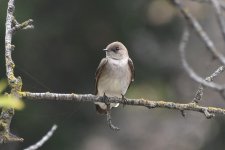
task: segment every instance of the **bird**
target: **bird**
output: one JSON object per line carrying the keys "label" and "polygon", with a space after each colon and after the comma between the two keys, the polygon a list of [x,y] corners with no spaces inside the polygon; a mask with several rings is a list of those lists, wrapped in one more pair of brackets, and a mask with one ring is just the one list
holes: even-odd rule
{"label": "bird", "polygon": [[[123,98],[126,92],[130,85],[134,80],[134,74],[135,72],[133,62],[129,56],[127,48],[120,42],[116,41],[111,43],[104,49],[102,50],[106,52],[106,57],[101,60],[99,65],[95,74],[95,95],[100,96],[114,97]],[[95,102],[96,110],[99,114],[106,114],[107,112],[107,106],[105,103],[99,102]],[[120,103],[110,103],[110,109],[113,107],[118,107]]]}

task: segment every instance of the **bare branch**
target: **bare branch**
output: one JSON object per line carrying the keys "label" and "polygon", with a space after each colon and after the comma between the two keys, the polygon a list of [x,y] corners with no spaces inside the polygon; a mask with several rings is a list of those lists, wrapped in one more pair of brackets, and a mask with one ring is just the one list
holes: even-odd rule
{"label": "bare branch", "polygon": [[[205,78],[205,81],[209,82],[214,81],[212,80],[216,77],[225,70],[225,67],[224,66],[220,66],[219,68],[208,77]],[[204,88],[202,84],[200,84],[198,89],[193,100],[195,102],[197,102],[201,100],[203,95],[203,92]]]}
{"label": "bare branch", "polygon": [[12,45],[12,40],[13,32],[18,30],[21,29],[25,29],[32,28],[33,26],[32,24],[33,20],[31,19],[20,24],[18,23],[13,15],[15,10],[14,1],[15,0],[9,0],[8,5],[6,20],[6,24],[5,39],[5,53],[6,69],[6,73],[9,84],[15,95],[16,91],[20,91],[22,87],[22,82],[20,77],[18,77],[16,78],[14,74],[14,69],[15,65],[12,59],[12,52],[16,46]]}
{"label": "bare branch", "polygon": [[12,88],[16,86],[18,81],[17,82],[17,78],[14,75],[14,70],[13,72],[14,66],[15,66],[11,56],[13,48],[15,47],[11,45],[12,39],[12,34],[13,30],[12,29],[14,17],[13,15],[15,8],[14,4],[14,0],[9,0],[8,5],[6,21],[6,25],[5,40],[5,50],[6,68],[6,73],[8,80],[9,84]]}
{"label": "bare branch", "polygon": [[[186,29],[185,29],[183,34],[181,42],[179,47],[180,55],[182,63],[183,66],[186,71],[193,80],[207,87],[209,87],[215,90],[221,91],[221,90],[225,89],[225,85],[223,85],[217,84],[213,82],[209,82],[205,80],[194,72],[187,62],[185,52],[186,47],[187,43],[189,40],[189,31]],[[213,75],[210,79],[212,80],[212,78],[218,75],[220,71],[216,71],[215,75],[214,73]]]}
{"label": "bare branch", "polygon": [[217,0],[210,0],[216,12],[217,19],[220,26],[221,32],[222,30],[222,35],[225,42],[225,22],[224,17],[222,13],[221,7],[221,3]]}
{"label": "bare branch", "polygon": [[221,73],[224,71],[225,67],[224,66],[220,66],[219,68],[208,77],[205,79],[206,81],[210,82],[214,80],[215,78],[216,77]]}
{"label": "bare branch", "polygon": [[[212,0],[190,0],[192,1],[202,3],[206,3],[204,2],[208,3]],[[225,2],[222,0],[220,0],[218,1],[220,6],[221,6],[221,8],[225,9]]]}
{"label": "bare branch", "polygon": [[[16,78],[14,75],[14,70],[13,70],[15,66],[11,56],[12,50],[13,52],[14,46],[11,44],[12,40],[12,35],[13,31],[12,29],[14,17],[13,14],[15,10],[14,1],[15,0],[9,0],[8,4],[6,20],[6,24],[5,41],[5,53],[6,69],[6,73],[8,80],[8,82],[11,88],[11,94],[17,97],[18,97],[17,91],[21,90],[22,84],[21,78],[20,77]],[[0,133],[0,140],[1,142],[18,141],[23,141],[23,139],[16,136],[11,133],[10,132],[10,126],[12,118],[14,114],[14,110],[11,108],[3,108],[0,117],[0,126],[2,127]]]}
{"label": "bare branch", "polygon": [[203,29],[199,22],[198,22],[196,18],[194,18],[192,14],[181,4],[180,0],[173,0],[173,3],[179,8],[181,12],[184,16],[187,22],[193,27],[194,31],[196,31],[197,34],[204,43],[209,51],[219,60],[225,65],[225,58],[216,48],[214,44],[207,34]]}
{"label": "bare branch", "polygon": [[[15,10],[14,1],[15,0],[9,0],[8,5],[7,11],[6,22],[5,27],[6,25],[5,38],[5,60],[6,70],[6,74],[8,81],[8,83],[11,88],[11,92],[10,94],[15,96],[15,97],[19,98],[18,91],[21,91],[22,85],[22,81],[20,77],[15,77],[14,73],[14,69],[15,65],[12,59],[12,51],[13,51],[15,47],[12,43],[12,38],[14,31],[21,29],[31,28],[32,27],[31,23],[33,22],[31,19],[21,24],[18,23],[13,15]],[[0,135],[0,144],[1,142],[18,141],[23,141],[23,139],[14,135],[10,132],[10,126],[12,118],[14,114],[14,112],[13,108],[3,108],[0,117],[0,128],[1,126]]]}
{"label": "bare branch", "polygon": [[[215,90],[218,90],[221,95],[223,96],[223,92],[225,87],[225,85],[222,85],[214,83],[208,83],[211,82],[217,76],[222,72],[224,71],[224,66],[220,66],[212,75],[206,78],[205,79],[205,80],[195,73],[192,69],[188,64],[186,59],[185,52],[186,47],[187,43],[189,40],[189,32],[186,28],[183,34],[179,49],[183,66],[186,71],[192,79],[199,83],[200,83],[200,85],[197,91],[193,100],[195,102],[197,102],[202,99],[204,87],[205,86],[212,88]],[[197,32],[200,36],[200,37],[204,42],[208,48],[209,48],[212,52],[214,48],[215,50],[215,46],[214,46],[212,41],[208,38],[208,36],[194,17],[180,4],[180,1],[178,1],[174,0],[175,3],[180,9],[183,14],[187,19],[187,20]],[[225,33],[224,26],[224,20],[222,17],[221,11],[220,9],[220,5],[217,0],[209,0],[213,3],[215,10],[216,8],[219,23],[220,23],[221,30]],[[218,54],[221,55],[222,57],[222,54]]]}
{"label": "bare branch", "polygon": [[[127,105],[138,106],[144,106],[150,108],[164,108],[178,110],[186,110],[199,112],[205,114],[205,110],[206,110],[210,113],[215,114],[220,114],[225,115],[225,109],[213,107],[207,107],[201,106],[195,103],[191,103],[185,104],[170,102],[160,101],[156,101],[141,99],[128,99],[127,97],[125,102],[122,98],[112,97],[108,97],[109,104],[110,103],[119,103]],[[73,94],[75,93],[70,94],[66,94],[50,93],[49,92],[45,93],[38,93],[24,92],[20,92],[20,95],[24,98],[30,99],[33,100],[59,100],[79,102],[93,102],[91,103],[98,102],[105,102],[103,97],[90,94]]]}
{"label": "bare branch", "polygon": [[23,149],[26,150],[36,150],[41,147],[42,147],[44,143],[48,141],[52,136],[56,130],[57,129],[57,125],[53,125],[52,127],[47,133],[43,138],[42,136],[42,139],[33,145],[29,146],[30,147]]}

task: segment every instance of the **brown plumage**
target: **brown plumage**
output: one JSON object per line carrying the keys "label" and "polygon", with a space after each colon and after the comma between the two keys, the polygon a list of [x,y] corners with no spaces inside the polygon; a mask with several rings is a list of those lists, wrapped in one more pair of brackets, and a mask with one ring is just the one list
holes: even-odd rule
{"label": "brown plumage", "polygon": [[[120,96],[125,94],[131,82],[134,81],[134,68],[132,60],[129,58],[128,53],[126,48],[122,43],[118,42],[113,42],[107,46],[105,50],[106,52],[106,58],[103,58],[100,63],[98,67],[95,75],[96,79],[95,88],[95,94],[101,96],[105,95],[103,94],[105,93],[107,97],[108,96],[115,96],[120,97]],[[96,110],[101,114],[106,114],[106,108],[104,104],[100,102],[96,103]],[[111,103],[111,107],[116,107],[119,105],[117,104]],[[101,80],[101,84],[99,86],[99,80]]]}

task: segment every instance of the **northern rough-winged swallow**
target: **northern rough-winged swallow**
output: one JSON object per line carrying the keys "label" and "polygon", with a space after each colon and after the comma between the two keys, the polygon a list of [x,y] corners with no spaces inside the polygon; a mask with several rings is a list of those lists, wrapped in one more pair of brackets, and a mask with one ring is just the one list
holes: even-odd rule
{"label": "northern rough-winged swallow", "polygon": [[[97,69],[96,74],[95,94],[99,96],[104,96],[104,93],[106,96],[113,97],[117,97],[121,98],[126,92],[131,82],[134,81],[134,68],[132,60],[129,57],[127,49],[121,42],[114,42],[110,44],[104,50],[106,53],[106,57],[102,59]],[[106,111],[107,107],[105,103],[97,102],[95,102],[96,106],[96,110],[101,114],[106,114]],[[110,109],[113,107],[118,107],[120,103],[111,103],[110,105]]]}

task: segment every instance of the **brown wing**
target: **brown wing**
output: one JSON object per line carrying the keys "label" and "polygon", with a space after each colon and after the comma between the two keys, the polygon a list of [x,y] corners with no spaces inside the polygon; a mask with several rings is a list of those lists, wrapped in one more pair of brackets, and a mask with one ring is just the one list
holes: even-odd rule
{"label": "brown wing", "polygon": [[130,86],[130,84],[134,81],[135,75],[135,69],[134,68],[133,61],[129,58],[128,60],[128,64],[130,68],[131,74],[131,78],[129,86]]}
{"label": "brown wing", "polygon": [[98,85],[98,81],[103,69],[107,63],[109,61],[105,58],[103,58],[100,63],[95,74],[95,96],[98,92],[97,85]]}

